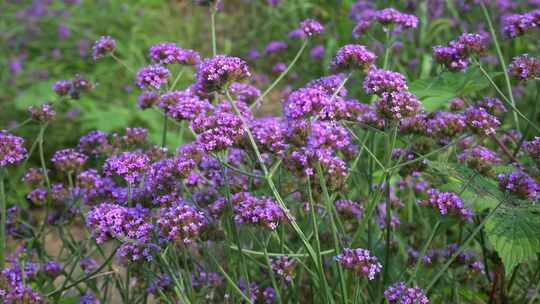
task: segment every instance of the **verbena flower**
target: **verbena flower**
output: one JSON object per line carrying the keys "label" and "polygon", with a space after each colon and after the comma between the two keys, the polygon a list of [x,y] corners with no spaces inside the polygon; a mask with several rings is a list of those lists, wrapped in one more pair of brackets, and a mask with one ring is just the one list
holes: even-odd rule
{"label": "verbena flower", "polygon": [[323,58],[326,50],[325,51],[325,47],[322,45],[315,45],[310,51],[310,57],[315,60],[319,60]]}
{"label": "verbena flower", "polygon": [[401,74],[397,72],[372,67],[369,70],[364,80],[363,87],[366,93],[379,95],[385,92],[403,91],[408,89],[405,77]]}
{"label": "verbena flower", "polygon": [[519,56],[514,57],[512,61],[508,67],[508,71],[511,76],[515,79],[526,82],[527,81],[535,78],[540,76],[540,60],[537,58],[531,57],[530,58],[528,54],[524,54]]}
{"label": "verbena flower", "polygon": [[403,118],[413,116],[421,110],[422,104],[413,93],[408,92],[404,91],[399,91],[395,92],[383,92],[380,98],[377,102],[375,106],[378,112],[384,117],[391,120],[400,120]]}
{"label": "verbena flower", "polygon": [[20,137],[15,136],[11,134],[5,130],[0,130],[0,167],[5,167],[12,164],[18,163],[26,157],[27,151],[23,146],[24,140]]}
{"label": "verbena flower", "polygon": [[488,175],[491,171],[493,166],[501,162],[500,157],[496,153],[485,147],[481,146],[475,146],[472,148],[466,149],[460,154],[457,157],[460,162],[465,163],[472,168],[476,170],[482,174]]}
{"label": "verbena flower", "polygon": [[165,84],[168,80],[171,75],[170,71],[166,68],[158,64],[154,64],[142,68],[137,72],[136,79],[136,83],[141,89],[146,87],[150,87],[159,90],[161,86]]}
{"label": "verbena flower", "polygon": [[338,213],[346,219],[349,219],[360,220],[363,216],[364,211],[362,206],[358,203],[351,200],[344,199],[340,199],[335,202],[335,206]]}
{"label": "verbena flower", "polygon": [[201,115],[205,114],[210,111],[212,107],[208,100],[199,97],[188,90],[183,91],[171,91],[160,96],[159,107],[169,116],[177,121],[187,120],[190,121]]}
{"label": "verbena flower", "polygon": [[477,107],[482,107],[492,115],[499,116],[506,112],[507,112],[507,108],[504,105],[501,100],[495,97],[484,97],[484,98],[478,101],[474,104]]}
{"label": "verbena flower", "polygon": [[398,10],[391,8],[386,8],[376,13],[375,18],[379,23],[386,25],[390,24],[394,24],[399,25],[406,28],[416,28],[418,24],[418,19],[416,16],[399,12]]}
{"label": "verbena flower", "polygon": [[56,151],[51,160],[55,166],[59,171],[70,172],[80,171],[88,158],[85,154],[80,153],[73,149],[65,149]]}
{"label": "verbena flower", "polygon": [[268,43],[265,49],[265,53],[268,55],[274,54],[282,51],[287,49],[288,48],[288,44],[284,41],[276,40],[277,41],[272,41]]}
{"label": "verbena flower", "polygon": [[164,65],[171,64],[194,65],[198,65],[200,61],[200,55],[196,51],[188,49],[184,49],[179,47],[173,42],[162,42],[152,46],[149,50],[149,55],[152,61]]}
{"label": "verbena flower", "polygon": [[77,147],[78,150],[89,155],[97,155],[102,153],[106,151],[109,144],[107,134],[101,131],[94,130],[96,131],[91,131],[85,135],[81,136],[79,140],[79,143]]}
{"label": "verbena flower", "polygon": [[146,155],[140,152],[123,152],[118,155],[114,155],[108,158],[105,162],[103,166],[103,172],[108,176],[119,176],[123,178],[127,182],[132,184],[141,176],[148,165],[149,159]]}
{"label": "verbena flower", "polygon": [[190,126],[197,135],[196,141],[207,152],[224,150],[225,149],[232,146],[241,140],[245,134],[245,130],[239,117],[235,114],[219,111],[207,116],[205,115],[199,115],[191,122]]}
{"label": "verbena flower", "polygon": [[144,91],[138,96],[137,103],[138,107],[141,109],[147,109],[152,107],[157,104],[158,104],[160,97],[156,92],[152,91]]}
{"label": "verbena flower", "polygon": [[526,34],[534,29],[538,28],[539,24],[538,19],[533,12],[529,12],[522,14],[514,14],[503,16],[501,24],[502,24],[502,31],[505,36],[509,38],[515,38]]}
{"label": "verbena flower", "polygon": [[275,231],[278,226],[284,219],[284,215],[278,204],[271,199],[266,197],[256,197],[247,192],[241,192],[233,195],[232,200],[235,221],[239,224],[246,224],[259,225]]}
{"label": "verbena flower", "polygon": [[159,209],[158,218],[156,223],[159,229],[159,235],[162,241],[169,242],[175,242],[179,244],[187,245],[195,241],[200,235],[207,222],[202,212],[197,210],[195,207],[185,202],[177,201],[169,207],[163,207]]}
{"label": "verbena flower", "polygon": [[56,112],[54,110],[51,105],[50,105],[46,103],[39,106],[32,106],[28,107],[28,111],[31,115],[32,119],[38,122],[50,122],[54,120],[56,116]]}
{"label": "verbena flower", "polygon": [[92,56],[94,60],[97,60],[106,56],[114,52],[116,48],[116,42],[112,37],[108,36],[102,36],[96,41],[92,47]]}
{"label": "verbena flower", "polygon": [[377,257],[371,255],[371,254],[368,250],[360,248],[353,249],[349,248],[344,248],[342,252],[334,258],[340,265],[347,269],[351,270],[354,274],[359,275],[366,275],[369,280],[373,280],[376,274],[382,270],[382,265],[378,261]]}
{"label": "verbena flower", "polygon": [[[346,87],[341,85],[347,75],[341,73],[333,75],[325,76],[311,81],[307,83],[305,87],[310,88],[316,88],[321,89],[325,91],[327,95],[331,96],[335,94],[341,97],[345,97],[348,93]],[[339,88],[339,92],[335,93]]]}
{"label": "verbena flower", "polygon": [[489,113],[485,108],[479,107],[470,106],[465,110],[466,122],[467,124],[472,131],[480,135],[485,136],[490,136],[496,133],[496,128],[500,125],[500,121],[494,116]]}
{"label": "verbena flower", "polygon": [[207,93],[219,90],[223,88],[227,85],[233,82],[238,81],[250,76],[250,74],[247,63],[241,59],[237,57],[222,55],[217,55],[203,61],[199,66],[196,78],[197,82],[196,84],[199,89]]}
{"label": "verbena flower", "polygon": [[278,276],[284,280],[289,283],[295,279],[297,262],[293,259],[289,257],[285,256],[280,256],[270,260],[271,265],[272,269]]}
{"label": "verbena flower", "polygon": [[515,171],[508,173],[502,173],[498,175],[499,184],[499,188],[503,191],[508,191],[514,194],[523,199],[536,199],[537,197],[538,191],[540,191],[540,185],[532,178],[526,173],[522,171]]}
{"label": "verbena flower", "polygon": [[370,52],[365,46],[357,44],[350,44],[342,47],[338,50],[332,61],[331,66],[332,70],[337,71],[345,71],[357,69],[364,71],[366,70],[373,64],[377,57],[374,53]]}
{"label": "verbena flower", "polygon": [[254,102],[258,99],[262,92],[256,87],[252,85],[238,82],[233,82],[230,86],[229,90],[232,97],[239,101],[249,104]]}
{"label": "verbena flower", "polygon": [[466,208],[463,202],[460,197],[456,194],[452,192],[442,192],[434,188],[430,188],[432,189],[427,190],[427,194],[428,198],[419,202],[422,204],[427,205],[437,208],[442,215],[454,214],[463,218],[467,220],[471,220],[473,215],[472,211]]}
{"label": "verbena flower", "polygon": [[306,19],[300,23],[300,28],[304,33],[305,35],[309,37],[322,34],[325,30],[323,26],[317,21],[313,19]]}
{"label": "verbena flower", "polygon": [[429,300],[422,290],[418,287],[407,287],[404,282],[398,282],[387,288],[384,292],[385,297],[390,303],[401,304],[429,304]]}

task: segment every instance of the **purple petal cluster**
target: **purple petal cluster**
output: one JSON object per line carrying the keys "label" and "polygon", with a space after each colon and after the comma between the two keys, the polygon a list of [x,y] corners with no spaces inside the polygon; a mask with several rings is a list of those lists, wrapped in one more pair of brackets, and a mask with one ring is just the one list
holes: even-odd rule
{"label": "purple petal cluster", "polygon": [[144,91],[138,96],[137,103],[138,107],[141,109],[147,109],[159,103],[160,98],[159,94],[153,91]]}
{"label": "purple petal cluster", "polygon": [[368,50],[365,46],[357,44],[349,44],[342,47],[338,50],[331,63],[332,70],[337,71],[346,71],[360,69],[358,70],[365,71],[373,64],[377,57],[374,53]]}
{"label": "purple petal cluster", "polygon": [[317,21],[313,19],[306,19],[300,23],[300,27],[299,27],[303,32],[305,35],[309,37],[322,34],[325,30],[323,26]]}
{"label": "purple petal cluster", "polygon": [[108,176],[119,176],[123,178],[128,183],[132,184],[142,175],[144,171],[147,167],[149,162],[149,158],[144,154],[140,152],[123,152],[118,155],[114,155],[108,158],[105,162],[103,166],[103,172]]}
{"label": "purple petal cluster", "polygon": [[371,254],[368,250],[360,248],[353,249],[349,248],[344,248],[342,252],[338,255],[333,258],[345,268],[350,270],[357,275],[366,275],[369,280],[373,280],[376,274],[382,270],[382,265],[378,261],[377,257],[371,255]]}
{"label": "purple petal cluster", "polygon": [[265,49],[265,53],[268,55],[274,54],[282,51],[287,49],[288,48],[288,44],[284,41],[278,40],[274,41],[270,41],[267,45]]}
{"label": "purple petal cluster", "polygon": [[524,54],[514,58],[508,67],[508,71],[511,76],[515,79],[525,82],[540,76],[540,59],[528,56],[528,54]]}
{"label": "purple petal cluster", "polygon": [[76,151],[75,149],[65,149],[56,151],[51,160],[55,166],[59,171],[69,172],[73,172],[78,171],[83,167],[88,157],[85,155]]}
{"label": "purple petal cluster", "polygon": [[501,162],[500,157],[493,151],[483,146],[478,145],[471,148],[466,149],[461,153],[457,157],[460,162],[465,163],[472,168],[483,174],[489,175],[493,166]]}
{"label": "purple petal cluster", "polygon": [[146,87],[150,87],[159,90],[161,86],[165,84],[171,76],[171,72],[166,68],[158,64],[153,64],[142,68],[137,72],[136,79],[136,83],[141,89]]}
{"label": "purple petal cluster", "polygon": [[239,101],[247,104],[251,104],[257,100],[261,94],[261,91],[256,87],[252,85],[238,82],[235,82],[230,85],[229,90],[232,97]]}
{"label": "purple petal cluster", "polygon": [[362,206],[358,203],[351,200],[345,199],[340,199],[335,202],[335,206],[338,213],[346,219],[350,219],[359,220],[363,217],[364,210]]}
{"label": "purple petal cluster", "polygon": [[363,86],[366,93],[379,95],[385,92],[403,91],[408,89],[405,77],[401,74],[397,72],[372,67],[369,70],[364,80]]}
{"label": "purple petal cluster", "polygon": [[234,145],[236,143],[244,137],[245,131],[243,124],[240,118],[234,114],[221,111],[217,111],[212,114],[207,116],[201,115],[195,118],[190,125],[192,129],[197,135],[196,141],[206,152],[223,150]]}
{"label": "purple petal cluster", "polygon": [[179,47],[173,42],[162,42],[152,46],[149,50],[149,55],[152,61],[164,65],[173,64],[190,65],[194,66],[200,64],[200,55],[196,51],[188,49],[184,49]]}
{"label": "purple petal cluster", "polygon": [[296,274],[296,270],[297,262],[293,259],[289,257],[285,256],[280,256],[271,260],[270,263],[273,271],[282,279],[289,283],[293,281]]}
{"label": "purple petal cluster", "polygon": [[171,91],[160,96],[159,107],[169,116],[177,121],[185,120],[190,121],[194,119],[199,115],[203,115],[210,111],[212,107],[207,99],[202,99],[198,96],[194,94],[189,90],[183,91]]}
{"label": "purple petal cluster", "polygon": [[421,110],[422,105],[421,103],[414,94],[406,91],[397,91],[393,92],[383,92],[380,98],[377,102],[375,106],[378,112],[384,117],[390,120],[400,120],[403,118],[413,116]]}
{"label": "purple petal cluster", "polygon": [[207,224],[204,214],[192,205],[178,200],[169,207],[164,207],[160,208],[158,218],[156,223],[159,229],[159,235],[162,241],[169,242],[174,242],[180,244],[187,245],[193,242],[200,237],[201,232]]}
{"label": "purple petal cluster", "polygon": [[35,268],[34,270],[28,262],[23,269],[17,262],[19,261],[14,261],[14,263],[7,265],[4,269],[0,269],[0,303],[5,304],[18,303],[41,304],[47,303],[46,299],[40,294],[32,288],[33,283],[27,282],[35,277]]}
{"label": "purple petal cluster", "polygon": [[237,57],[222,55],[217,55],[203,61],[199,66],[196,78],[197,78],[197,82],[196,86],[201,90],[208,93],[222,89],[227,85],[233,82],[238,81],[250,76],[247,63],[243,60]]}
{"label": "purple petal cluster", "polygon": [[94,130],[96,131],[91,131],[85,135],[80,137],[79,142],[77,149],[80,151],[89,155],[98,155],[102,153],[106,150],[109,145],[107,134],[101,131]]}
{"label": "purple petal cluster", "polygon": [[480,135],[485,136],[490,136],[496,134],[496,128],[500,125],[500,121],[494,116],[489,113],[485,108],[481,107],[470,106],[466,109],[465,114],[465,119],[466,123],[472,131]]}
{"label": "purple petal cluster", "polygon": [[413,15],[403,13],[393,8],[386,8],[381,10],[376,13],[375,18],[378,22],[384,25],[395,24],[401,26],[405,28],[416,28],[418,25],[418,18]]}
{"label": "purple petal cluster", "polygon": [[515,38],[526,34],[539,27],[540,23],[540,18],[537,10],[521,14],[514,14],[503,16],[501,23],[502,29],[503,34],[509,38]]}
{"label": "purple petal cluster", "polygon": [[259,225],[275,231],[279,224],[284,220],[285,216],[279,205],[271,199],[266,197],[256,197],[247,192],[241,192],[233,195],[232,200],[235,221],[239,224],[248,224]]}
{"label": "purple petal cluster", "polygon": [[536,199],[540,190],[540,185],[532,178],[526,173],[522,171],[516,171],[508,173],[502,173],[498,175],[499,184],[499,188],[503,191],[508,191],[516,195],[521,198],[526,199]]}
{"label": "purple petal cluster", "polygon": [[456,40],[450,41],[448,46],[443,46],[439,45],[433,47],[433,57],[435,61],[443,65],[451,71],[460,71],[466,69],[470,63],[469,57],[471,54],[482,55],[487,48],[487,41],[486,36],[474,33],[464,33]]}
{"label": "purple petal cluster", "polygon": [[[345,73],[334,74],[336,75],[325,76],[311,81],[307,83],[305,87],[310,88],[317,88],[325,91],[327,95],[331,96],[337,93],[337,96],[344,97],[348,94],[347,89],[342,84],[346,77]],[[335,92],[339,89],[339,92]]]}
{"label": "purple petal cluster", "polygon": [[452,192],[442,192],[435,188],[427,189],[427,194],[428,198],[419,202],[422,204],[427,205],[437,208],[442,215],[446,215],[452,213],[461,217],[467,220],[472,219],[473,214],[471,210],[467,209],[464,204],[460,197],[456,194]]}
{"label": "purple petal cluster", "polygon": [[278,155],[283,155],[284,151],[287,149],[288,145],[285,139],[286,130],[285,125],[279,118],[275,117],[256,118],[250,122],[250,129],[260,151],[265,152],[274,153]]}
{"label": "purple petal cluster", "polygon": [[429,304],[429,300],[423,291],[423,290],[418,287],[409,287],[403,282],[398,282],[387,288],[384,292],[385,297],[390,303],[401,304]]}
{"label": "purple petal cluster", "polygon": [[45,103],[39,106],[32,106],[28,107],[28,111],[31,115],[32,119],[38,122],[50,122],[54,120],[56,116],[56,113],[53,108],[50,104]]}
{"label": "purple petal cluster", "polygon": [[21,137],[15,136],[11,134],[5,130],[0,130],[0,167],[5,167],[12,164],[18,163],[26,157],[27,151],[23,145],[24,141]]}
{"label": "purple petal cluster", "polygon": [[116,48],[116,42],[112,37],[108,36],[102,36],[96,41],[92,47],[92,56],[94,60],[97,60],[106,56],[114,52]]}

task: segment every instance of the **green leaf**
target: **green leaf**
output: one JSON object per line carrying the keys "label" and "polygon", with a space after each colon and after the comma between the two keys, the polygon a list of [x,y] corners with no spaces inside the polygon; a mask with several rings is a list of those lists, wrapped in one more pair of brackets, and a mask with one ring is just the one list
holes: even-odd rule
{"label": "green leaf", "polygon": [[60,304],[75,304],[79,302],[80,298],[79,296],[65,296],[61,298],[60,298],[58,302]]}
{"label": "green leaf", "polygon": [[423,103],[425,109],[431,111],[443,108],[447,108],[448,101],[456,97],[467,95],[481,90],[489,86],[489,83],[477,68],[471,67],[464,72],[444,72],[434,77],[426,79],[419,79],[410,83],[409,90],[418,96]]}
{"label": "green leaf", "polygon": [[487,236],[503,262],[505,268],[506,274],[510,274],[514,267],[519,264],[533,259],[536,253],[540,252],[540,220],[538,216],[527,210],[514,208],[510,209],[501,209],[490,218],[486,224],[486,230]]}

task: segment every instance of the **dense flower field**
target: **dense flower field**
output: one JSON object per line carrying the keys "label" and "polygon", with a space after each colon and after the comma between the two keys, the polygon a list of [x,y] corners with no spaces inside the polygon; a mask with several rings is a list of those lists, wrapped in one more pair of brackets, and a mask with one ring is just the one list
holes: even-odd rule
{"label": "dense flower field", "polygon": [[[232,47],[220,35],[239,34],[220,30],[220,20],[250,18],[231,11],[228,1],[197,0],[182,4],[203,14],[205,46],[199,49],[164,39],[145,48],[124,47],[130,38],[104,30],[93,42],[80,38],[77,48],[86,65],[78,71],[63,60],[69,72],[55,72],[46,93],[20,113],[20,97],[38,81],[21,63],[37,64],[33,32],[44,17],[69,18],[83,3],[66,1],[35,1],[19,11],[19,4],[6,5],[15,19],[28,22],[22,35],[17,28],[2,35],[14,48],[2,50],[9,56],[10,81],[0,83],[6,95],[0,130],[0,303],[384,303],[407,304],[445,303],[540,303],[540,211],[538,205],[540,186],[540,65],[539,52],[540,3],[536,1],[343,1],[338,4],[313,1],[237,1],[231,5],[261,9],[263,13],[298,20],[294,26],[261,43],[252,33]],[[129,125],[115,126],[115,113],[101,120],[107,127],[85,122],[84,103],[107,103],[108,90],[129,100]],[[57,27],[61,41],[71,36],[69,26]],[[255,34],[273,21],[253,20]],[[129,76],[130,89],[117,90],[124,80],[119,71]],[[83,132],[75,139],[57,134]],[[140,65],[133,66],[137,52],[142,52]],[[101,84],[101,77],[112,84]]]}

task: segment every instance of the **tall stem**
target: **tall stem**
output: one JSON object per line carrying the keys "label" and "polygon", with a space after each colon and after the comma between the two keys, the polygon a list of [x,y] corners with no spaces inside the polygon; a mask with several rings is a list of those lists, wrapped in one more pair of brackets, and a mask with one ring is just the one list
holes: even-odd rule
{"label": "tall stem", "polygon": [[[485,17],[488,24],[489,30],[493,40],[497,54],[499,62],[503,70],[505,81],[507,88],[509,98],[511,103],[515,109],[516,105],[513,94],[510,79],[508,72],[506,68],[506,64],[498,41],[496,33],[492,23],[491,18],[487,9],[484,3],[484,1],[480,1],[481,6]],[[520,131],[519,119],[517,113],[514,111],[513,113],[515,125],[517,130]]]}
{"label": "tall stem", "polygon": [[216,31],[215,16],[217,12],[216,8],[212,6],[211,11],[211,30],[212,48],[212,52],[213,56],[216,56],[217,54],[217,50]]}
{"label": "tall stem", "polygon": [[168,121],[168,117],[166,113],[164,113],[163,116],[163,123],[162,138],[162,142],[161,146],[164,147],[166,146],[167,136]]}
{"label": "tall stem", "polygon": [[301,47],[291,62],[287,67],[274,81],[257,99],[250,107],[252,109],[262,102],[263,98],[285,77],[289,72],[298,60],[303,52],[307,46],[309,40],[305,39]]}
{"label": "tall stem", "polygon": [[2,168],[0,171],[0,269],[4,268],[6,252],[7,252],[6,239],[7,239],[6,234],[6,226],[7,216],[6,199],[5,194],[4,183],[5,169]]}

